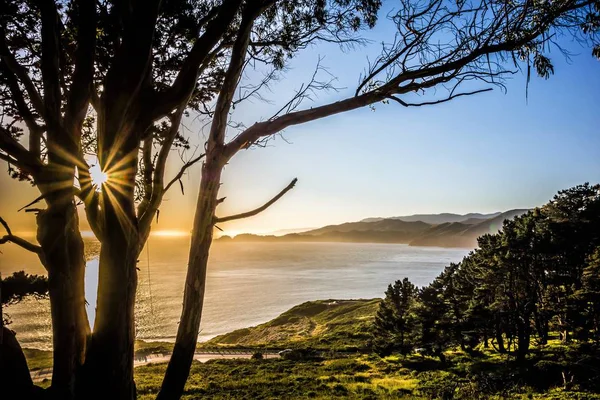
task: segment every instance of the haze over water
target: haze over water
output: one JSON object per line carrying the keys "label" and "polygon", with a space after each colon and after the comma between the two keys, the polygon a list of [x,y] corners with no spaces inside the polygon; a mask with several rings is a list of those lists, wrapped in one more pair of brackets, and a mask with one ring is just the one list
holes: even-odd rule
{"label": "haze over water", "polygon": [[[291,307],[306,301],[321,299],[381,298],[388,284],[406,276],[417,286],[428,284],[451,262],[458,262],[470,250],[412,246],[394,244],[334,243],[223,243],[215,242],[211,250],[205,302],[200,335],[200,341],[237,329],[251,326],[268,321]],[[149,244],[150,258],[149,269],[146,249],[141,253],[139,265],[139,279],[136,309],[137,339],[173,341],[180,316],[189,247],[189,237],[151,237]],[[5,309],[14,322],[9,326],[17,332],[19,340],[23,347],[51,348],[51,340],[49,304],[47,300],[28,299],[20,304]],[[11,245],[3,247],[0,257],[0,272],[5,276],[17,270],[40,274],[45,273],[36,257]],[[92,320],[97,274],[97,260],[92,258],[88,263],[86,278],[87,300],[93,306],[87,308]]]}

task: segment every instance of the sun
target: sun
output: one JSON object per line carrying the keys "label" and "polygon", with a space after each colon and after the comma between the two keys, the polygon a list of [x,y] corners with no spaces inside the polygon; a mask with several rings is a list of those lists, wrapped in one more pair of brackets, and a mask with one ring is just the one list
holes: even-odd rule
{"label": "sun", "polygon": [[100,165],[96,164],[89,169],[91,170],[89,170],[93,185],[100,189],[102,185],[108,181],[108,175],[100,169]]}

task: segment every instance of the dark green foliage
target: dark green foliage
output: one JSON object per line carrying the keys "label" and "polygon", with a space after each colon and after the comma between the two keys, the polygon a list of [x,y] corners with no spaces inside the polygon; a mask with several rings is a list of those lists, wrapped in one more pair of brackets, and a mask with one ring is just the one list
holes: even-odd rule
{"label": "dark green foliage", "polygon": [[[45,276],[33,275],[28,274],[23,271],[19,271],[14,273],[6,278],[0,279],[0,290],[1,294],[0,311],[3,311],[1,307],[21,302],[26,296],[32,296],[38,298],[43,298],[48,296],[48,280]],[[0,312],[0,327],[11,323],[10,317],[3,312]]]}
{"label": "dark green foliage", "polygon": [[44,276],[27,274],[23,271],[19,271],[1,280],[1,299],[2,305],[8,305],[18,303],[28,296],[32,296],[40,298],[48,296],[48,279]]}
{"label": "dark green foliage", "polygon": [[416,319],[414,312],[414,307],[417,294],[417,289],[406,277],[401,281],[397,281],[387,289],[384,300],[380,304],[374,322],[374,329],[373,346],[376,352],[382,355],[388,355],[395,351],[405,354],[411,352],[414,346],[413,329]]}
{"label": "dark green foliage", "polygon": [[[396,351],[404,354],[416,347],[421,354],[438,356],[443,365],[445,361],[444,350],[458,346],[465,352],[476,356],[476,346],[493,347],[498,353],[506,354],[520,366],[526,367],[527,373],[517,373],[522,379],[529,379],[545,370],[548,374],[546,382],[567,387],[573,384],[571,377],[586,381],[586,387],[595,387],[596,378],[588,377],[587,366],[598,360],[596,346],[600,339],[600,185],[590,185],[586,183],[560,192],[546,205],[504,222],[502,230],[496,234],[479,237],[479,248],[473,251],[458,264],[451,264],[431,284],[408,297],[403,295],[403,285],[409,285],[408,279],[389,287],[375,320],[373,345],[375,351],[386,354]],[[553,332],[565,346],[573,342],[590,345],[587,351],[571,346],[561,354],[532,366],[528,360],[533,346],[547,346]],[[480,383],[493,381],[491,376],[475,380]]]}

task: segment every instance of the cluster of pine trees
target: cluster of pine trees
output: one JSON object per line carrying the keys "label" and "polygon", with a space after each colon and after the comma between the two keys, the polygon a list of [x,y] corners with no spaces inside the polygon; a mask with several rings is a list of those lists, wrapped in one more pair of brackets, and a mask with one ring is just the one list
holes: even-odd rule
{"label": "cluster of pine trees", "polygon": [[514,357],[516,361],[524,361],[534,346],[546,344],[551,337],[566,343],[600,343],[600,185],[586,184],[560,191],[548,204],[505,222],[500,233],[483,235],[478,241],[479,247],[457,264],[450,264],[429,286],[417,288],[406,278],[389,286],[376,317],[374,326],[373,349],[381,354],[419,352],[437,356],[444,362],[444,350],[459,346],[467,352],[481,345]]}

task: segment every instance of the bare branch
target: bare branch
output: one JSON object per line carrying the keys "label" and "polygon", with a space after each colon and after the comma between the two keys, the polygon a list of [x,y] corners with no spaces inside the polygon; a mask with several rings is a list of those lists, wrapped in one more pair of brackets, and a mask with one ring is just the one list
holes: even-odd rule
{"label": "bare branch", "polygon": [[31,252],[41,255],[43,254],[42,249],[39,245],[36,245],[20,237],[13,235],[11,230],[9,226],[5,220],[0,216],[0,224],[6,229],[7,235],[0,237],[0,244],[5,244],[3,243],[11,242]]}
{"label": "bare branch", "polygon": [[180,180],[183,176],[187,169],[188,169],[197,163],[203,158],[205,157],[205,154],[201,154],[198,156],[193,158],[189,161],[184,164],[179,171],[171,181],[165,186],[164,191],[165,192],[167,192],[173,184]]}
{"label": "bare branch", "polygon": [[393,95],[388,96],[388,98],[392,99],[400,104],[405,107],[418,107],[422,106],[439,104],[447,102],[458,97],[464,96],[468,96],[480,93],[491,91],[494,89],[492,88],[487,88],[485,89],[477,90],[469,92],[465,92],[456,94],[452,94],[447,97],[443,99],[418,103],[408,103]]}
{"label": "bare branch", "polygon": [[279,193],[274,197],[262,206],[253,210],[243,213],[233,215],[225,217],[215,217],[214,223],[221,223],[250,217],[258,214],[265,210],[277,201],[282,197],[295,186],[297,182],[297,178],[294,178],[287,187],[286,187]]}
{"label": "bare branch", "polygon": [[241,149],[247,148],[261,138],[275,134],[288,127],[299,124],[312,121],[340,113],[360,108],[365,106],[386,99],[386,93],[377,90],[354,97],[317,107],[289,113],[267,121],[256,123],[238,135],[226,145],[225,153],[225,159],[228,160]]}

